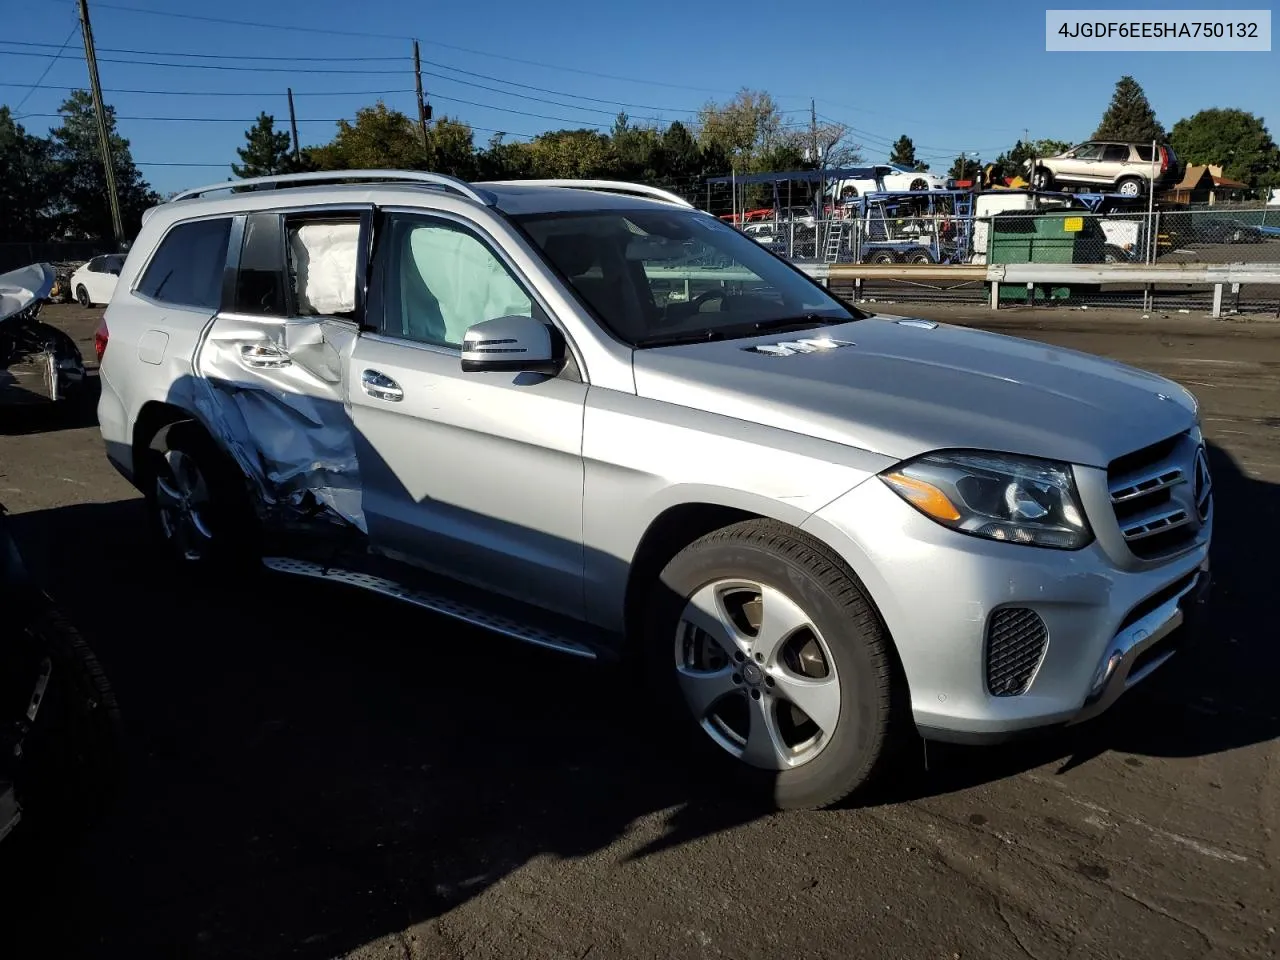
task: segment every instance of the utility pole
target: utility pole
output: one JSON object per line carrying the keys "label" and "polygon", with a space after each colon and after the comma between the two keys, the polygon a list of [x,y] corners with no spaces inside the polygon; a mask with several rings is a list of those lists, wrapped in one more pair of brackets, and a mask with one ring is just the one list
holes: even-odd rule
{"label": "utility pole", "polygon": [[287,88],[287,94],[293,152],[295,163],[300,162],[300,152],[298,132],[292,90],[291,88]]}
{"label": "utility pole", "polygon": [[413,55],[416,91],[422,147],[425,155],[428,149],[428,138],[427,125],[431,115],[424,98],[420,61],[419,42],[415,39],[413,43]]}
{"label": "utility pole", "polygon": [[819,171],[818,190],[818,207],[815,212],[817,220],[821,221],[825,212],[825,190],[823,182],[822,165],[822,156],[819,148],[816,115],[816,108],[815,101],[811,98],[811,137],[813,157],[818,166]]}
{"label": "utility pole", "polygon": [[125,241],[109,133],[103,101],[88,9],[87,0],[78,0],[79,14],[92,94],[97,123],[101,155],[103,163],[117,251],[122,248]]}

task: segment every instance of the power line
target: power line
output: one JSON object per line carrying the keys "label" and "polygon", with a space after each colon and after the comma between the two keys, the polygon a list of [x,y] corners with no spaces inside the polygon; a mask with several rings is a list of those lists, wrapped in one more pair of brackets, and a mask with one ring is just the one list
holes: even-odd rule
{"label": "power line", "polygon": [[[98,62],[130,65],[240,72],[258,72],[304,74],[388,75],[402,75],[405,70],[373,69],[346,69],[303,67],[272,67],[268,66],[254,67],[235,65],[192,63],[178,63],[104,57],[98,57]],[[9,56],[48,57],[45,53],[21,51],[4,51]],[[60,55],[56,59],[80,59],[74,55]]]}
{"label": "power line", "polygon": [[[267,98],[281,95],[280,90],[260,91],[183,91],[124,88],[104,88],[103,93],[146,95],[218,97],[222,96]],[[412,89],[396,90],[306,92],[294,91],[294,96],[329,96],[364,97],[412,94]],[[84,87],[41,84],[38,89],[66,91],[70,92]],[[0,82],[0,87],[24,87],[28,85],[19,83]]]}
{"label": "power line", "polygon": [[79,24],[72,26],[66,38],[53,56],[49,58],[49,61],[44,70],[34,84],[32,84],[22,99],[13,109],[13,114],[18,114],[27,101],[40,86],[58,60],[72,38],[79,30]]}
{"label": "power line", "polygon": [[[199,21],[235,26],[286,31],[292,33],[309,33],[349,37],[411,41],[411,36],[314,27],[297,24],[276,24],[142,8],[107,2],[95,2],[96,7],[118,11]],[[503,55],[477,49],[430,40],[422,40],[424,44],[453,50],[476,56],[484,56],[537,67],[626,82],[706,93],[713,93],[732,96],[734,92],[610,74]]]}
{"label": "power line", "polygon": [[[351,56],[343,53],[340,57],[330,56],[298,56],[278,54],[253,55],[249,54],[212,54],[177,51],[158,51],[123,48],[97,47],[97,49],[105,52],[148,56],[177,57],[224,60],[256,60],[319,62],[331,62],[336,59],[360,62],[407,62],[412,59],[407,56]],[[8,45],[30,47],[53,48],[58,45],[42,42],[7,40],[0,40],[0,45]]]}

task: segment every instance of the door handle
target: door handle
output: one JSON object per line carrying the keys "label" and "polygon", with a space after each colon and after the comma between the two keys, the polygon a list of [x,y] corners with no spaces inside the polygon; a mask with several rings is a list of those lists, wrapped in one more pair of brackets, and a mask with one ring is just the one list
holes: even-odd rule
{"label": "door handle", "polygon": [[241,346],[240,351],[241,360],[247,366],[257,368],[279,368],[289,366],[292,362],[290,357],[277,347],[271,344],[245,344]]}
{"label": "door handle", "polygon": [[404,395],[400,386],[392,379],[376,370],[365,369],[361,377],[362,387],[365,393],[374,398],[387,401],[396,402],[402,400]]}

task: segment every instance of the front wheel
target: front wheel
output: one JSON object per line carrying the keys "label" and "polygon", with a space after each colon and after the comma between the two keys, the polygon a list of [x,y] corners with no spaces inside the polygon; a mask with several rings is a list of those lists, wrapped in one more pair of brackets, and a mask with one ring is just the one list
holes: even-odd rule
{"label": "front wheel", "polygon": [[826,548],[792,529],[770,521],[745,521],[704,536],[680,552],[660,574],[645,640],[662,689],[683,717],[697,747],[780,809],[817,808],[833,805],[870,781],[886,755],[890,725],[892,673],[889,637],[861,587]]}

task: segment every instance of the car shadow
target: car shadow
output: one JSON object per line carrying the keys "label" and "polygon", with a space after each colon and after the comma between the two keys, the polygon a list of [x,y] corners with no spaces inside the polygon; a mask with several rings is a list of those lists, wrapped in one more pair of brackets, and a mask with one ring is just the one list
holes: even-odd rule
{"label": "car shadow", "polygon": [[687,842],[759,818],[764,807],[726,793],[654,732],[630,696],[628,678],[616,669],[536,649],[379,598],[282,576],[268,576],[256,588],[222,590],[169,577],[151,560],[140,499],[12,515],[9,521],[24,558],[96,651],[121,703],[127,742],[126,785],[108,819],[83,842],[64,852],[0,847],[0,956],[49,956],[332,957],[443,914],[539,856],[573,859],[598,853],[656,814],[673,843]]}
{"label": "car shadow", "polygon": [[1110,751],[1148,758],[1186,758],[1207,756],[1273,740],[1280,735],[1280,708],[1274,694],[1274,678],[1280,670],[1280,646],[1276,645],[1269,591],[1273,588],[1272,566],[1252,559],[1258,544],[1272,544],[1280,534],[1280,486],[1250,478],[1224,449],[1208,444],[1215,496],[1214,539],[1211,551],[1213,578],[1207,635],[1201,644],[1177,655],[1142,684],[1127,693],[1109,712],[1086,724],[995,748],[917,743],[919,763],[904,765],[904,775],[860,800],[859,804],[891,803],[954,792],[1017,775],[1052,763],[1061,775]]}
{"label": "car shadow", "polygon": [[97,405],[100,394],[100,382],[95,369],[88,371],[77,395],[55,402],[44,400],[36,402],[0,402],[0,436],[17,436],[87,428],[98,425]]}

